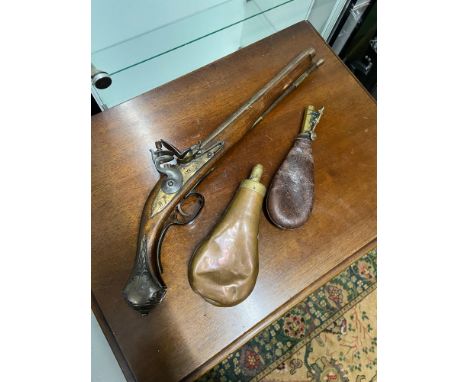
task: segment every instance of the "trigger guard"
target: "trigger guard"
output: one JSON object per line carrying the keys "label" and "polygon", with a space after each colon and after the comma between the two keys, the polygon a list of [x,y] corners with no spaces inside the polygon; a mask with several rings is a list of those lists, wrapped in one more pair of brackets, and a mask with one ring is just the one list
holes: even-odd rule
{"label": "trigger guard", "polygon": [[189,224],[190,223],[194,221],[198,216],[204,206],[205,199],[204,199],[203,195],[197,192],[191,192],[183,199],[186,200],[191,197],[194,196],[198,199],[197,200],[199,206],[195,213],[191,215],[192,214],[188,214],[183,210],[182,205],[182,203],[179,203],[176,208],[177,212],[178,212],[184,217],[189,218],[188,220],[184,221],[179,221],[176,217],[174,224],[183,225]]}

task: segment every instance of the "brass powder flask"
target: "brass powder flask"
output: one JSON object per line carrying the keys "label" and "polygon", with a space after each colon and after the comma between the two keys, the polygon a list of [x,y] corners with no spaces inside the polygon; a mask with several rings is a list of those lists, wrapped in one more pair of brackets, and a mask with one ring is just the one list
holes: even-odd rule
{"label": "brass powder flask", "polygon": [[195,251],[190,261],[188,274],[190,284],[193,290],[210,303],[217,306],[227,307],[237,305],[249,296],[255,285],[259,269],[258,246],[258,231],[263,199],[266,191],[265,186],[259,182],[263,171],[262,165],[257,164],[253,169],[249,178],[241,183],[237,192],[223,216],[211,232],[202,242]]}

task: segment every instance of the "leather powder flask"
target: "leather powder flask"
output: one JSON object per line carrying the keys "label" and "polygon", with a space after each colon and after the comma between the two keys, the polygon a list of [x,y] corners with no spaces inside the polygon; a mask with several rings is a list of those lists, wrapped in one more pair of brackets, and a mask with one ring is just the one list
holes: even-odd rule
{"label": "leather powder flask", "polygon": [[323,107],[319,110],[315,110],[314,106],[308,106],[305,111],[301,132],[296,138],[292,147],[271,181],[266,202],[266,209],[269,217],[273,224],[282,229],[293,229],[302,226],[307,220],[312,210],[314,198],[314,162],[311,143],[316,138],[315,129],[324,111]]}
{"label": "leather powder flask", "polygon": [[203,240],[194,253],[189,264],[189,281],[193,290],[210,303],[217,306],[226,307],[237,305],[249,296],[255,285],[259,269],[258,248],[258,239],[259,223],[263,201],[266,190],[265,186],[259,182],[263,171],[262,165],[257,164],[253,169],[249,178],[243,181],[239,187],[236,194],[222,217],[209,235]]}

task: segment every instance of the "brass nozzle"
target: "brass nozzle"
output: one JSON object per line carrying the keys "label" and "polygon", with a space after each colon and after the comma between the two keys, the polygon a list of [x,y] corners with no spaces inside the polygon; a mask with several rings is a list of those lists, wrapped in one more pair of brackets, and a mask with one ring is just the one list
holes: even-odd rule
{"label": "brass nozzle", "polygon": [[249,179],[254,181],[259,182],[261,177],[263,173],[263,166],[260,164],[256,164],[252,170],[250,175]]}
{"label": "brass nozzle", "polygon": [[266,192],[266,188],[261,182],[260,184],[260,179],[263,173],[263,166],[260,164],[258,164],[254,166],[248,179],[243,180],[240,186],[241,187],[247,188],[257,192],[261,194],[264,196]]}
{"label": "brass nozzle", "polygon": [[315,139],[315,130],[317,126],[324,111],[324,106],[317,111],[314,106],[310,105],[306,109],[304,113],[303,121],[301,130],[300,134],[307,134],[312,138],[310,139]]}

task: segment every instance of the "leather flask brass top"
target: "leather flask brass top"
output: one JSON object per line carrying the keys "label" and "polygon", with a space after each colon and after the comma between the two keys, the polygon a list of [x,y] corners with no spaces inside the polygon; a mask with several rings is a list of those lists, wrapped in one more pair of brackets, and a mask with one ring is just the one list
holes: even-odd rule
{"label": "leather flask brass top", "polygon": [[192,289],[210,303],[217,306],[227,307],[237,305],[249,296],[255,285],[259,269],[258,248],[258,231],[263,199],[266,191],[265,186],[259,182],[264,168],[258,163],[253,169],[250,178],[243,181],[229,206],[220,220],[209,235],[202,242],[192,256],[189,267],[189,281]]}
{"label": "leather flask brass top", "polygon": [[307,220],[312,210],[314,199],[314,161],[311,142],[316,138],[315,129],[319,121],[324,109],[316,110],[313,106],[309,106],[304,113],[304,118],[301,132],[296,138],[292,147],[271,181],[266,202],[266,209],[273,224],[282,229],[292,229],[302,226]]}

